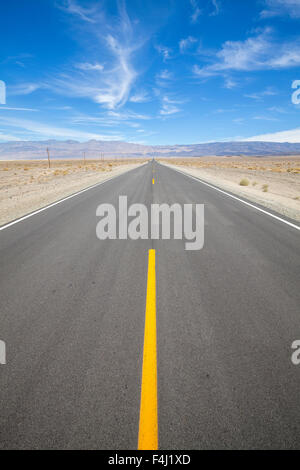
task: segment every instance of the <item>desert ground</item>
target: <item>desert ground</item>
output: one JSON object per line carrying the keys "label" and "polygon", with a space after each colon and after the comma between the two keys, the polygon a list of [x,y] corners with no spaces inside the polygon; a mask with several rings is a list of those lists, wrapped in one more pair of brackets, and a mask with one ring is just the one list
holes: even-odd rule
{"label": "desert ground", "polygon": [[110,161],[88,160],[85,162],[77,160],[55,160],[51,162],[50,168],[48,168],[48,162],[43,160],[4,161],[0,161],[0,226],[24,215],[40,208],[78,191],[135,167],[144,162],[141,160],[131,160],[114,160]]}
{"label": "desert ground", "polygon": [[[52,160],[50,169],[46,160],[26,160],[0,161],[0,226],[33,211],[82,189],[141,164],[144,160],[129,159],[100,161],[94,160],[81,161],[65,159],[66,160]],[[167,163],[224,189],[267,207],[292,219],[300,221],[300,156],[286,156],[280,157],[212,157],[158,159],[163,163]]]}
{"label": "desert ground", "polygon": [[173,165],[190,174],[198,177],[205,181],[267,207],[292,219],[300,221],[300,156],[283,156],[281,157],[219,157],[179,158],[160,159],[162,163]]}

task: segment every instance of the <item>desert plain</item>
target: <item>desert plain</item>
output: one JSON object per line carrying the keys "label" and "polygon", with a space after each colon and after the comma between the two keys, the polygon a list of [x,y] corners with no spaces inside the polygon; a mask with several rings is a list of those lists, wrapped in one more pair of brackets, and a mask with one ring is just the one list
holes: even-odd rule
{"label": "desert plain", "polygon": [[49,169],[47,160],[14,160],[0,161],[0,226],[65,197],[90,186],[126,171],[132,169],[141,164],[143,160],[126,159],[101,161],[97,160],[88,160],[85,162],[77,160],[52,160]]}
{"label": "desert plain", "polygon": [[[47,160],[14,160],[0,161],[0,226],[76,192],[133,168],[147,161],[142,159],[125,159],[101,161],[97,160],[89,160],[85,162],[80,160],[64,159],[52,161],[49,169]],[[291,219],[300,221],[300,156],[264,157],[210,157],[176,158],[157,159],[166,164],[182,170],[207,182],[257,203]]]}
{"label": "desert plain", "polygon": [[199,178],[207,182],[257,203],[289,218],[295,220],[300,221],[300,156],[260,157],[243,157],[216,157],[176,158],[160,159],[162,163],[167,164]]}

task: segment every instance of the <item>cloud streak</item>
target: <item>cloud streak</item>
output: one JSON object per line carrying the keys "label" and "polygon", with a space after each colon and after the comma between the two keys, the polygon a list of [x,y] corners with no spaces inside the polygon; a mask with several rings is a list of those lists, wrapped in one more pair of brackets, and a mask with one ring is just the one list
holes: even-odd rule
{"label": "cloud streak", "polygon": [[201,9],[199,0],[190,0],[190,4],[192,9],[192,13],[190,17],[190,19],[192,23],[197,23],[200,16],[204,15],[204,13],[208,14],[210,16],[217,16],[220,12],[221,8],[221,4],[220,0],[208,0],[206,5],[205,5],[203,9],[203,0],[201,3]]}
{"label": "cloud streak", "polygon": [[39,89],[44,88],[45,88],[45,84],[39,83],[25,83],[17,85],[8,87],[8,93],[11,95],[17,95],[15,96],[22,95],[27,95],[31,94]]}
{"label": "cloud streak", "polygon": [[171,56],[172,50],[166,46],[159,45],[155,47],[157,48],[156,49],[162,56],[164,61],[166,61],[171,58]]}
{"label": "cloud streak", "polygon": [[162,99],[162,107],[160,111],[160,115],[162,116],[166,116],[178,113],[180,110],[177,105],[181,103],[180,101],[174,100],[171,99],[166,96],[165,95]]}
{"label": "cloud streak", "polygon": [[87,8],[83,7],[80,5],[74,0],[65,0],[60,4],[58,3],[57,5],[59,8],[67,13],[74,15],[78,17],[82,20],[89,23],[96,23],[94,16],[96,12],[96,8],[95,7],[91,8]]}
{"label": "cloud streak", "polygon": [[[105,17],[104,13],[94,7],[90,9],[83,8],[73,1],[69,0],[63,9],[72,16],[77,15],[85,24],[85,28],[94,43],[99,45],[99,50],[105,50],[109,64],[105,68],[99,60],[75,64],[75,68],[79,69],[81,73],[64,74],[52,81],[49,85],[54,91],[71,96],[88,98],[108,109],[112,110],[122,107],[128,100],[132,88],[138,76],[133,64],[136,52],[142,47],[144,41],[139,40],[137,32],[128,16],[124,2],[119,3],[118,18]],[[91,21],[91,14],[94,21]]]}
{"label": "cloud streak", "polygon": [[142,91],[144,92],[137,93],[131,96],[129,101],[135,103],[142,103],[146,102],[150,100],[149,96],[146,92]]}
{"label": "cloud streak", "polygon": [[188,49],[194,44],[197,42],[197,39],[191,36],[188,36],[187,38],[180,40],[179,45],[180,52],[183,53]]}
{"label": "cloud streak", "polygon": [[300,5],[299,0],[265,0],[265,4],[266,8],[261,12],[261,18],[268,18],[278,16],[282,16],[287,15],[293,18],[300,18]]}
{"label": "cloud streak", "polygon": [[300,143],[300,128],[290,130],[277,132],[273,133],[258,135],[251,137],[252,138],[243,139],[243,141],[250,141],[248,142],[255,141],[275,142],[284,143],[286,142],[291,143]]}
{"label": "cloud streak", "polygon": [[243,95],[248,98],[253,99],[258,101],[263,100],[264,97],[269,96],[273,96],[277,95],[277,93],[274,89],[270,88],[268,88],[264,90],[263,91],[254,93],[247,94]]}
{"label": "cloud streak", "polygon": [[0,116],[0,123],[1,123],[14,128],[18,128],[19,131],[23,130],[32,132],[38,136],[41,136],[47,138],[61,138],[65,139],[70,138],[74,138],[80,140],[98,139],[99,140],[118,140],[122,139],[122,135],[104,135],[96,133],[87,132],[79,130],[67,128],[52,126],[35,121],[29,120],[20,119],[4,117]]}
{"label": "cloud streak", "polygon": [[93,64],[85,62],[86,63],[79,63],[75,65],[76,67],[77,68],[84,71],[101,71],[105,68],[104,67],[102,64],[96,63]]}
{"label": "cloud streak", "polygon": [[212,2],[213,11],[210,14],[210,16],[215,16],[219,14],[220,12],[220,4],[219,0],[211,0]]}
{"label": "cloud streak", "polygon": [[191,21],[192,23],[196,23],[198,20],[198,19],[202,14],[202,9],[200,8],[197,0],[190,0],[190,3],[192,8]]}
{"label": "cloud streak", "polygon": [[3,110],[21,111],[25,111],[34,112],[40,111],[38,109],[30,108],[16,107],[0,106],[0,111]]}
{"label": "cloud streak", "polygon": [[23,140],[18,137],[10,134],[5,134],[1,132],[0,133],[0,141],[6,142],[9,141],[20,141]]}
{"label": "cloud streak", "polygon": [[195,75],[203,78],[222,74],[229,71],[249,71],[281,69],[296,67],[300,65],[300,41],[286,42],[276,42],[272,37],[272,29],[266,28],[255,36],[250,37],[244,41],[226,41],[221,48],[216,54],[217,59],[214,63],[201,67],[195,65],[193,70]]}

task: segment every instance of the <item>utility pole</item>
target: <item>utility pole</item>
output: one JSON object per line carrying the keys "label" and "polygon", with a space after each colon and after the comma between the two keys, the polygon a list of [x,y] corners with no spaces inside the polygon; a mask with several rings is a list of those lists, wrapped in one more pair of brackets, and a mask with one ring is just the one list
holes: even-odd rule
{"label": "utility pole", "polygon": [[47,148],[48,162],[48,167],[50,170],[50,157],[49,148]]}
{"label": "utility pole", "polygon": [[85,157],[85,152],[83,152],[84,160],[84,165],[86,160]]}

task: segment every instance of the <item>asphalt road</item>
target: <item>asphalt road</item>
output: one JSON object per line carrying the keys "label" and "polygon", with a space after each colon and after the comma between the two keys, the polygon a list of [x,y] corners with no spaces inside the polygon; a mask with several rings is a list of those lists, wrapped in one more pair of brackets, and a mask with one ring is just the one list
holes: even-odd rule
{"label": "asphalt road", "polygon": [[[300,367],[291,363],[292,342],[300,338],[299,231],[167,167],[151,162],[102,184],[5,229],[0,232],[0,338],[7,343],[7,365],[0,365],[0,447],[25,449],[136,449],[138,440],[147,278],[148,250],[156,249],[158,438],[160,449],[238,449],[300,448]],[[96,208],[101,203],[118,204],[118,195],[128,195],[128,203],[196,203],[205,203],[205,244],[201,251],[186,251],[182,240],[98,240],[96,236]]]}

